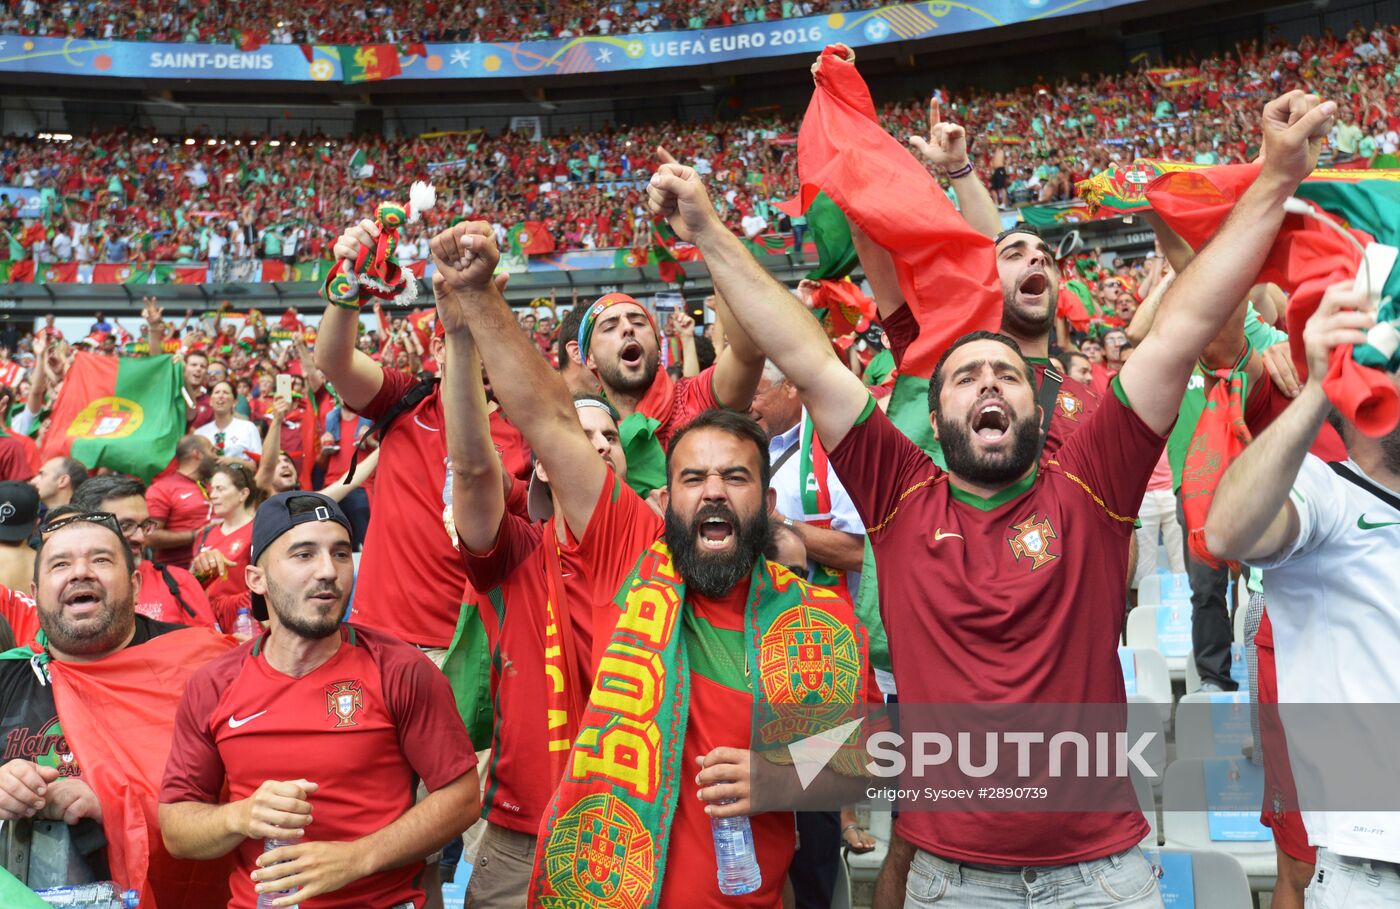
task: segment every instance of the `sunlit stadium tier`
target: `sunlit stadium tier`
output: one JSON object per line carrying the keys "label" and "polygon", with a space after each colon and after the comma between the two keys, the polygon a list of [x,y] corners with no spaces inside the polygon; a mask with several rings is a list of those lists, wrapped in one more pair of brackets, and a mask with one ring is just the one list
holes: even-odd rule
{"label": "sunlit stadium tier", "polygon": [[[271,30],[256,22],[227,36],[224,43],[211,43],[212,31],[195,27],[161,41],[150,29],[119,32],[105,27],[56,29],[59,35],[0,34],[0,72],[90,79],[191,80],[362,84],[367,82],[514,78],[608,74],[745,62],[813,54],[832,42],[858,48],[884,46],[1073,16],[1082,17],[1122,7],[1148,5],[1130,0],[976,0],[968,3],[930,1],[781,18],[782,11],[806,8],[812,4],[772,4],[779,16],[714,26],[705,17],[654,17],[632,32],[626,22],[604,34],[571,34],[547,39],[440,41],[410,30],[410,38],[389,42],[369,29],[324,32],[346,41],[322,41],[321,31],[281,22]],[[860,4],[833,3],[816,6],[843,7]],[[646,3],[615,6],[647,9]]]}

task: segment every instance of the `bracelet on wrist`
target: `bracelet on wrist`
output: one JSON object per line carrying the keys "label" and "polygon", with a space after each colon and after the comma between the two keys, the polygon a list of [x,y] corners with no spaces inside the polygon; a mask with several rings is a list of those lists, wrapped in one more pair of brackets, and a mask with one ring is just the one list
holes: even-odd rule
{"label": "bracelet on wrist", "polygon": [[957,179],[971,174],[973,170],[973,166],[970,159],[963,166],[955,170],[949,171],[946,174],[949,179]]}

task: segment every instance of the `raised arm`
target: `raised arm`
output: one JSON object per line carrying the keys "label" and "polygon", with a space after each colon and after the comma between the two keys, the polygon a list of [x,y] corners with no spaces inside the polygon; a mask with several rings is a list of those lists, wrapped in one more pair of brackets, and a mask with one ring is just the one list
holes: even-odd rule
{"label": "raised arm", "polygon": [[164,330],[163,311],[155,297],[147,296],[142,299],[143,306],[142,315],[147,325],[148,356],[157,356],[163,354]]}
{"label": "raised arm", "polygon": [[462,308],[462,298],[448,290],[439,271],[433,278],[439,320],[444,329],[444,372],[453,379],[441,385],[447,446],[453,481],[453,511],[456,529],[462,543],[471,553],[484,554],[494,549],[505,510],[505,496],[502,483],[503,468],[490,434],[488,405],[481,377],[481,363]]}
{"label": "raised arm", "polygon": [[990,238],[995,238],[1002,228],[1000,215],[995,202],[971,165],[967,150],[965,130],[961,125],[942,122],[940,101],[934,97],[930,102],[929,111],[930,130],[928,139],[918,136],[911,137],[910,141],[924,159],[939,168],[948,178],[958,201],[959,209],[964,219],[973,229]]}
{"label": "raised arm", "polygon": [[741,411],[748,409],[761,377],[765,357],[744,328],[734,317],[719,288],[717,286],[714,305],[717,321],[723,326],[727,346],[717,354],[713,379],[716,397],[724,406]]}
{"label": "raised arm", "polygon": [[869,401],[869,391],[836,356],[822,328],[796,297],[767,273],[717,216],[699,176],[692,168],[668,162],[659,168],[647,187],[650,212],[666,217],[678,235],[696,245],[701,250],[718,292],[731,302],[732,315],[761,351],[769,355],[798,390],[809,411],[824,445],[833,449],[856,422]]}
{"label": "raised arm", "polygon": [[[329,382],[335,386],[345,404],[357,413],[366,408],[377,394],[383,382],[383,369],[369,357],[356,349],[359,320],[359,310],[329,303],[320,323],[314,353],[314,362]],[[334,247],[335,259],[353,262],[362,247],[371,247],[380,233],[373,220],[365,219],[341,235]]]}
{"label": "raised arm", "polygon": [[1176,418],[1187,382],[1198,357],[1229,319],[1254,282],[1282,223],[1284,202],[1316,163],[1321,141],[1330,128],[1337,104],[1295,90],[1267,104],[1262,121],[1266,162],[1254,183],[1244,192],[1215,236],[1179,275],[1163,301],[1151,330],[1117,378],[1138,416],[1155,431],[1165,434]]}
{"label": "raised arm", "polygon": [[255,485],[264,490],[269,496],[275,494],[273,480],[281,453],[281,432],[290,404],[286,398],[274,397],[268,412],[268,429],[263,440],[263,447],[257,472],[254,478]]}
{"label": "raised arm", "polygon": [[502,406],[545,466],[569,527],[577,537],[584,533],[607,477],[607,468],[581,427],[567,387],[522,330],[492,276],[500,255],[489,223],[461,222],[433,237],[431,248],[436,270],[445,280],[445,292],[454,296],[453,305],[467,324]]}
{"label": "raised arm", "polygon": [[1344,345],[1364,343],[1367,329],[1376,323],[1373,313],[1358,311],[1368,303],[1364,294],[1350,290],[1350,282],[1330,288],[1303,332],[1310,375],[1301,393],[1284,411],[1227,469],[1215,494],[1205,526],[1206,545],[1216,557],[1232,560],[1264,559],[1286,551],[1296,541],[1300,528],[1297,510],[1289,494],[1307,453],[1331,406],[1322,387],[1332,349]]}

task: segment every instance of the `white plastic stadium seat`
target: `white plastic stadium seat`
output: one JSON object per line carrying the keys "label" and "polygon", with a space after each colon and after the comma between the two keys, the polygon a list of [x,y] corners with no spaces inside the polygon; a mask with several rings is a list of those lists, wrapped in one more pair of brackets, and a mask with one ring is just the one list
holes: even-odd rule
{"label": "white plastic stadium seat", "polygon": [[[1248,674],[1246,668],[1244,646],[1238,639],[1231,644],[1231,655],[1233,661],[1237,661],[1238,665],[1232,667],[1231,675],[1239,685],[1241,690],[1248,690]],[[1200,690],[1202,681],[1196,664],[1194,650],[1185,665],[1185,693],[1190,694]]]}
{"label": "white plastic stadium seat", "polygon": [[1203,759],[1217,757],[1241,757],[1243,746],[1252,740],[1249,722],[1249,698],[1246,692],[1220,693],[1216,696],[1223,701],[1228,697],[1233,703],[1213,703],[1212,692],[1195,692],[1184,696],[1179,703],[1176,715],[1175,738],[1178,759]]}
{"label": "white plastic stadium seat", "polygon": [[1159,605],[1161,601],[1161,574],[1154,573],[1144,578],[1138,588],[1138,607],[1144,606]]}
{"label": "white plastic stadium seat", "polygon": [[1127,692],[1129,696],[1138,695],[1157,705],[1164,727],[1170,724],[1173,699],[1171,679],[1165,658],[1157,649],[1136,647],[1119,647],[1120,662],[1130,656],[1133,661],[1135,685]]}
{"label": "white plastic stadium seat", "polygon": [[[1238,860],[1247,876],[1250,888],[1256,891],[1273,890],[1277,872],[1275,847],[1272,839],[1252,842],[1236,842],[1212,840],[1207,812],[1203,810],[1174,810],[1174,806],[1202,807],[1206,804],[1204,767],[1207,761],[1199,759],[1178,760],[1168,766],[1163,792],[1162,832],[1164,845],[1168,847],[1225,853]],[[1261,805],[1252,805],[1253,814],[1257,817]],[[1241,766],[1248,763],[1240,758]],[[1217,758],[1212,760],[1224,761],[1229,759]],[[1242,908],[1248,904],[1238,903]]]}
{"label": "white plastic stadium seat", "polygon": [[[1158,639],[1158,616],[1159,612],[1173,608],[1165,605],[1155,606],[1139,606],[1128,613],[1126,641],[1128,647],[1156,650],[1164,656],[1172,681],[1184,680],[1185,664],[1189,651],[1178,656],[1166,655]],[[1186,608],[1189,616],[1189,604]]]}
{"label": "white plastic stadium seat", "polygon": [[1152,734],[1151,744],[1142,752],[1144,759],[1156,774],[1156,778],[1153,782],[1154,788],[1161,788],[1167,764],[1167,754],[1165,725],[1161,720],[1157,705],[1141,694],[1128,696],[1127,742],[1132,743],[1138,741],[1140,735]]}

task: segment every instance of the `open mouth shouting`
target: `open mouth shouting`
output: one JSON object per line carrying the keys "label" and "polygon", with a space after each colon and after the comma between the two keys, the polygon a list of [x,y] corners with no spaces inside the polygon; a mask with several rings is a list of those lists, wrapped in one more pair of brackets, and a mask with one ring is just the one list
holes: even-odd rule
{"label": "open mouth shouting", "polygon": [[1006,438],[1012,424],[1012,414],[1004,402],[993,399],[981,403],[975,410],[970,422],[971,429],[978,439],[987,444],[997,444]]}
{"label": "open mouth shouting", "polygon": [[1030,273],[1023,278],[1017,288],[1019,294],[1024,298],[1031,298],[1038,297],[1045,293],[1049,287],[1048,277],[1044,271],[1037,270]]}
{"label": "open mouth shouting", "polygon": [[698,520],[697,542],[701,551],[714,552],[723,552],[732,548],[735,541],[736,524],[730,517],[722,514],[712,514]]}
{"label": "open mouth shouting", "polygon": [[627,340],[619,352],[619,359],[624,368],[636,368],[643,364],[644,356],[644,350],[640,342],[633,340]]}
{"label": "open mouth shouting", "polygon": [[82,583],[70,585],[63,595],[61,602],[65,611],[75,618],[84,618],[100,610],[103,604],[103,588],[95,584]]}

